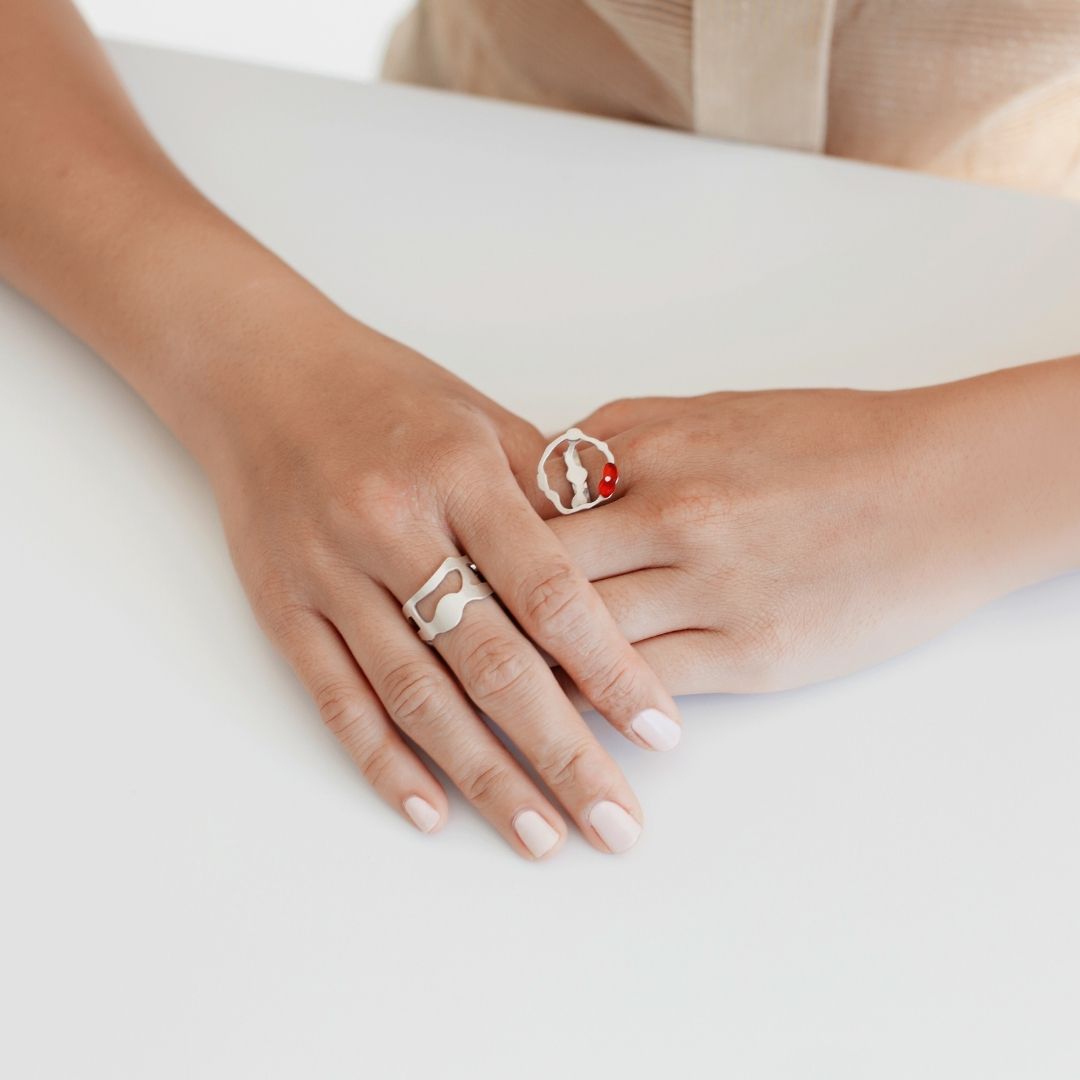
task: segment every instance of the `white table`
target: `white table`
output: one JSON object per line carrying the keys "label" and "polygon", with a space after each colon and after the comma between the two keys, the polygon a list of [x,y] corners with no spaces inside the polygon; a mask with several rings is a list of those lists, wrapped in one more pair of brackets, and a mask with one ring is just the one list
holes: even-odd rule
{"label": "white table", "polygon": [[[995,604],[916,652],[852,678],[787,695],[686,700],[684,746],[660,758],[603,735],[640,794],[650,821],[640,846],[626,858],[603,857],[575,838],[551,865],[521,862],[457,799],[451,824],[436,840],[413,832],[366,790],[254,623],[231,570],[207,486],[179,447],[107,368],[19,296],[0,290],[0,451],[3,467],[0,813],[0,1075],[21,1079],[644,1077],[1058,1078],[1080,1073],[1080,577],[1062,578]],[[130,47],[113,49],[123,77],[166,147],[214,199],[351,310],[422,349],[549,429],[614,395],[801,384],[903,385],[943,380],[1080,349],[1080,207],[848,164],[404,88],[351,84]]]}

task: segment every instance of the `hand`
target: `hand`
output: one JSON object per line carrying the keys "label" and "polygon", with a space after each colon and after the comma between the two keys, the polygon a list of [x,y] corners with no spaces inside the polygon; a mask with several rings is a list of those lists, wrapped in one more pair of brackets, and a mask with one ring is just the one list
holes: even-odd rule
{"label": "hand", "polygon": [[[640,833],[641,809],[626,781],[565,695],[531,640],[552,655],[596,709],[631,740],[646,747],[634,719],[650,708],[677,717],[674,704],[519,488],[514,475],[533,476],[544,444],[536,430],[420,355],[349,320],[343,332],[264,354],[246,369],[242,395],[215,426],[217,446],[202,455],[214,481],[237,567],[264,628],[290,660],[333,730],[382,797],[424,831],[440,828],[447,816],[447,797],[407,740],[426,751],[520,854],[537,857],[554,851],[565,835],[564,822],[533,781],[478,716],[474,704],[510,737],[591,842],[602,850],[624,851]],[[507,608],[490,599],[467,605],[460,625],[425,645],[399,609],[447,556],[468,552]]]}
{"label": "hand", "polygon": [[1076,359],[1022,368],[943,386],[889,393],[825,390],[714,394],[690,399],[643,399],[607,405],[577,426],[610,443],[622,477],[613,504],[551,522],[551,529],[593,582],[620,626],[673,693],[785,689],[848,672],[911,647],[991,597],[1080,564],[1080,510],[1075,432],[1080,421],[1080,368]]}
{"label": "hand", "polygon": [[[216,490],[237,565],[260,618],[318,700],[324,716],[382,795],[426,832],[446,820],[446,796],[405,740],[408,735],[434,758],[522,855],[553,851],[566,830],[558,814],[476,714],[469,697],[503,728],[596,846],[616,850],[630,846],[640,829],[640,810],[625,781],[568,701],[538,653],[494,600],[469,604],[460,625],[427,648],[407,624],[399,608],[447,557],[463,549],[478,563],[518,624],[565,668],[601,713],[636,742],[658,729],[653,707],[675,717],[674,705],[514,483],[512,467],[532,471],[541,448],[535,431],[426,360],[355,322],[196,192],[142,125],[73,5],[25,0],[0,5],[0,39],[20,42],[0,63],[0,274],[55,315],[127,379],[204,466]],[[665,745],[674,743],[679,727],[670,720]]]}

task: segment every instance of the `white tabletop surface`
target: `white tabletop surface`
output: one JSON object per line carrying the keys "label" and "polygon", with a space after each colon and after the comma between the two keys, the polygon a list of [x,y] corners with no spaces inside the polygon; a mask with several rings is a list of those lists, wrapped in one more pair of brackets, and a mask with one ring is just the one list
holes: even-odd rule
{"label": "white tabletop surface", "polygon": [[[0,289],[0,456],[4,489],[0,553],[0,716],[0,1075],[16,1078],[623,1078],[1065,1078],[1080,1071],[1080,575],[1056,580],[991,605],[931,644],[858,676],[786,695],[685,700],[686,738],[677,753],[652,757],[603,734],[644,801],[649,827],[633,854],[606,858],[574,838],[550,865],[518,860],[459,799],[437,839],[416,834],[367,790],[257,628],[234,578],[206,482],[144,406],[101,362],[21,298]],[[884,387],[935,381],[1080,350],[1080,206],[613,123],[403,88],[351,84],[120,46],[113,56],[153,130],[208,194],[352,311],[420,348],[549,429],[616,395],[815,383]]]}

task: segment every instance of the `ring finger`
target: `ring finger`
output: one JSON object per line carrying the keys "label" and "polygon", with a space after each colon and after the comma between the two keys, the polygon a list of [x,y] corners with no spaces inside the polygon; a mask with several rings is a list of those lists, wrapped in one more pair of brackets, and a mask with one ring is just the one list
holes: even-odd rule
{"label": "ring finger", "polygon": [[464,795],[517,851],[526,857],[541,858],[556,851],[566,836],[566,827],[561,817],[480,717],[430,648],[411,629],[391,596],[366,577],[362,589],[353,589],[353,604],[345,611],[340,603],[332,618],[394,723],[434,760]]}
{"label": "ring finger", "polygon": [[[600,745],[579,712],[566,697],[547,664],[498,604],[485,601],[466,605],[458,625],[435,638],[433,644],[478,708],[508,735],[574,819],[586,838],[601,851],[622,852],[633,846],[641,832],[642,813],[639,804],[617,765]],[[410,555],[428,549],[425,565],[437,565],[446,543],[433,538],[426,546],[414,543]],[[407,571],[395,569],[390,587],[405,599],[416,585],[415,575],[403,586]],[[641,746],[649,745],[634,733]]]}

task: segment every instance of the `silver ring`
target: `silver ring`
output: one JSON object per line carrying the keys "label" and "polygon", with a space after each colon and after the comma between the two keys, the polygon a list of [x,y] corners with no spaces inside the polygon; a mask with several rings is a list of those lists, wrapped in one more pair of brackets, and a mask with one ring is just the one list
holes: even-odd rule
{"label": "silver ring", "polygon": [[[402,606],[403,613],[416,627],[422,640],[429,644],[439,635],[455,628],[461,621],[465,608],[470,602],[493,596],[493,590],[482,578],[474,565],[467,556],[460,555],[447,558],[420,588]],[[418,604],[438,589],[450,574],[459,572],[463,583],[458,591],[446,594],[439,599],[431,620],[425,620],[417,610]]]}
{"label": "silver ring", "polygon": [[[613,454],[605,442],[585,434],[579,428],[571,428],[548,444],[538,464],[537,481],[539,487],[560,513],[566,515],[593,508],[611,497],[618,481],[618,471]],[[566,467],[566,476],[572,487],[573,493],[570,507],[565,506],[559,494],[549,484],[546,469],[547,463],[554,450],[564,442],[568,444],[563,456]],[[588,472],[581,462],[576,445],[582,441],[590,443],[600,451],[606,459],[597,488],[597,493],[594,498],[590,492]]]}

